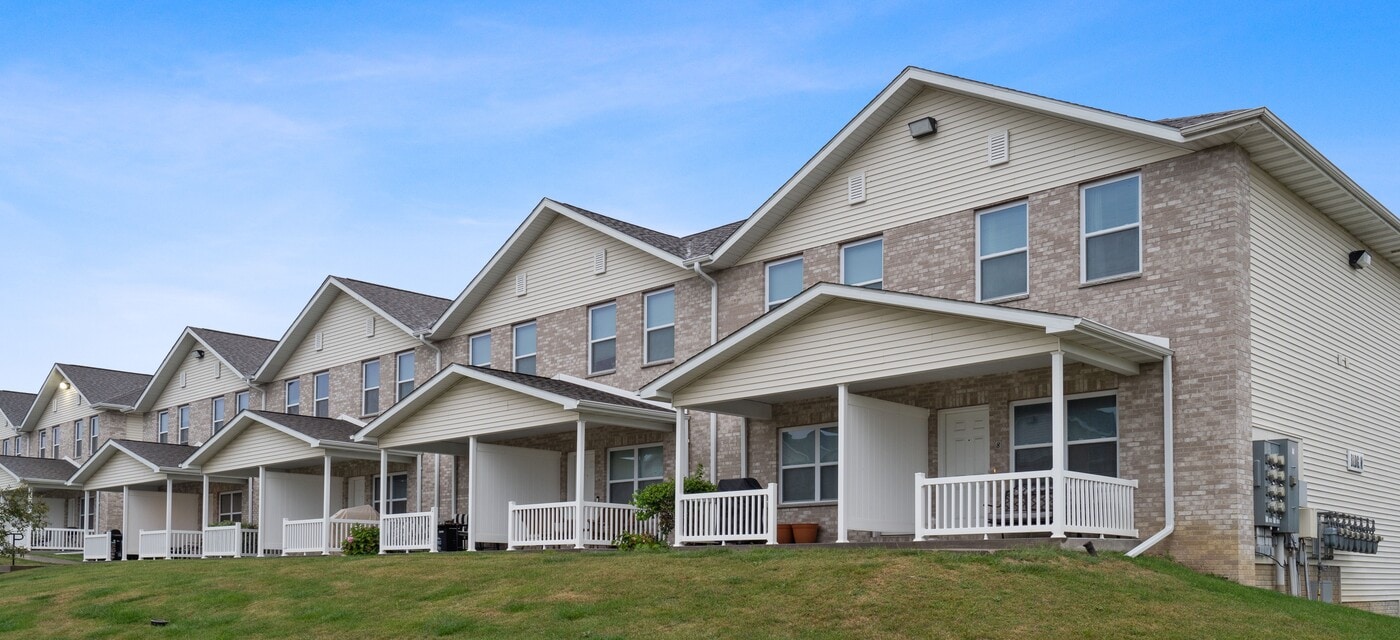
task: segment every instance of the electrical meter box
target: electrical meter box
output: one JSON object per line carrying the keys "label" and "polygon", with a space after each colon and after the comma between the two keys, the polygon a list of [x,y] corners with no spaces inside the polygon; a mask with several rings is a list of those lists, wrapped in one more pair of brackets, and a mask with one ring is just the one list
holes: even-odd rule
{"label": "electrical meter box", "polygon": [[1296,441],[1281,439],[1253,441],[1254,508],[1256,526],[1272,528],[1281,533],[1296,533],[1299,529],[1299,511],[1301,490],[1299,446]]}

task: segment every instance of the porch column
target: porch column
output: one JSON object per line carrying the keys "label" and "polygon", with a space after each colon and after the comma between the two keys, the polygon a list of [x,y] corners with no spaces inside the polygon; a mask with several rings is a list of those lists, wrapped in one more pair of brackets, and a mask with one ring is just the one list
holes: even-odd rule
{"label": "porch column", "polygon": [[331,534],[330,517],[331,482],[332,462],[331,454],[326,453],[324,457],[323,468],[323,548],[322,556],[330,555],[330,538]]}
{"label": "porch column", "polygon": [[122,495],[123,499],[122,506],[123,511],[122,518],[122,525],[123,539],[121,549],[121,560],[124,561],[128,560],[127,546],[132,534],[128,525],[129,521],[130,502],[129,497],[129,487],[124,485],[122,489]]}
{"label": "porch column", "polygon": [[675,487],[674,530],[675,541],[674,546],[681,547],[680,535],[684,527],[683,519],[682,500],[684,493],[684,479],[686,475],[688,464],[688,429],[684,409],[676,409]]}
{"label": "porch column", "polygon": [[256,557],[260,558],[264,557],[265,540],[263,534],[267,532],[267,523],[264,519],[264,514],[265,496],[267,487],[266,478],[266,468],[259,465],[258,472],[258,481],[257,488],[258,492],[257,507],[257,523],[259,528],[258,539],[258,546]]}
{"label": "porch column", "polygon": [[578,419],[576,426],[575,500],[575,549],[584,549],[584,503],[585,489],[583,485],[585,480],[585,432],[586,422],[582,419]]}
{"label": "porch column", "polygon": [[[380,448],[380,465],[379,484],[380,502],[378,506],[380,514],[381,527],[383,523],[383,517],[388,514],[387,509],[388,494],[387,489],[388,465],[388,455],[387,450]],[[381,546],[379,554],[384,556],[386,553]]]}
{"label": "porch column", "polygon": [[849,543],[847,527],[847,503],[846,494],[848,469],[846,449],[846,432],[848,424],[848,408],[849,394],[847,385],[841,383],[838,387],[838,414],[837,437],[838,451],[837,514],[837,543]]}
{"label": "porch column", "polygon": [[467,551],[476,551],[477,527],[478,522],[477,509],[477,489],[478,475],[477,471],[478,463],[477,449],[478,441],[476,436],[469,437],[468,463],[469,467],[467,477],[468,484],[467,493],[467,499],[468,503],[466,508],[467,518]]}
{"label": "porch column", "polygon": [[[201,536],[204,536],[209,526],[209,512],[208,508],[209,482],[209,476],[206,474],[202,476],[203,480],[202,492],[200,501],[202,516],[202,521]],[[205,545],[201,542],[201,558],[208,558],[204,553]]]}
{"label": "porch column", "polygon": [[1067,436],[1065,418],[1064,375],[1064,354],[1060,351],[1051,352],[1052,394],[1052,525],[1051,538],[1065,538],[1065,519],[1066,515],[1065,476]]}
{"label": "porch column", "polygon": [[173,523],[173,480],[167,476],[166,485],[166,508],[165,527],[166,531],[165,542],[165,559],[171,560],[172,540],[171,542]]}

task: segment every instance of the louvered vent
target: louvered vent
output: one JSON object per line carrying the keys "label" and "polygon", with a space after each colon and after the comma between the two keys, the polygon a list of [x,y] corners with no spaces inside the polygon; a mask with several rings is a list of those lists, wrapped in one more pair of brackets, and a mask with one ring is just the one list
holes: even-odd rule
{"label": "louvered vent", "polygon": [[314,336],[314,351],[321,351],[324,345],[323,332],[317,332]]}
{"label": "louvered vent", "polygon": [[376,323],[375,317],[371,316],[365,319],[365,325],[364,329],[366,337],[372,337],[375,335]]}
{"label": "louvered vent", "polygon": [[864,202],[866,198],[866,184],[864,172],[848,176],[848,203],[852,204]]}
{"label": "louvered vent", "polygon": [[987,140],[987,160],[989,166],[993,166],[1007,163],[1009,160],[1009,132],[1004,129],[989,133]]}
{"label": "louvered vent", "polygon": [[187,381],[186,372],[182,371],[179,374],[179,386],[184,389],[187,385]]}
{"label": "louvered vent", "polygon": [[607,268],[607,250],[604,248],[600,248],[595,251],[593,255],[593,274],[602,274],[606,272]]}
{"label": "louvered vent", "polygon": [[523,272],[515,274],[515,292],[516,296],[524,296],[527,292],[527,274]]}
{"label": "louvered vent", "polygon": [[222,366],[221,362],[216,361],[214,364],[215,369],[215,373],[214,377],[217,379],[220,379],[222,374]]}

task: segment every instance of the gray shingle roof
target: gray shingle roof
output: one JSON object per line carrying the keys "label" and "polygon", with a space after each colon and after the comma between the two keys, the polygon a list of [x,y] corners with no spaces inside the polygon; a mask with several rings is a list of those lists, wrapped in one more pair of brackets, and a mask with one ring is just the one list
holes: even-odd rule
{"label": "gray shingle roof", "polygon": [[428,331],[453,300],[336,276],[336,279],[347,287],[414,331]]}
{"label": "gray shingle roof", "polygon": [[262,338],[202,328],[190,327],[193,332],[207,345],[245,377],[253,375],[266,359],[276,345],[276,340]]}
{"label": "gray shingle roof", "polygon": [[22,480],[33,479],[53,481],[66,481],[71,478],[78,468],[68,461],[59,459],[12,456],[0,456],[0,465],[18,477]]}
{"label": "gray shingle roof", "polygon": [[318,440],[352,443],[352,437],[363,427],[343,420],[256,410],[251,410],[248,412],[272,421],[278,424]]}
{"label": "gray shingle roof", "polygon": [[590,387],[555,379],[471,365],[471,369],[517,383],[529,386],[551,393],[575,399],[664,412],[665,410],[640,400],[610,393]]}
{"label": "gray shingle roof", "polygon": [[741,220],[718,227],[682,237],[678,237],[643,227],[584,209],[571,204],[560,203],[575,212],[655,247],[684,259],[689,259],[707,255],[719,246],[746,221]]}
{"label": "gray shingle roof", "polygon": [[1240,109],[1232,110],[1202,114],[1197,115],[1157,120],[1156,122],[1179,129],[1219,119],[1246,110]]}
{"label": "gray shingle roof", "polygon": [[89,403],[114,404],[132,407],[151,380],[151,375],[67,364],[58,364],[64,374],[78,389]]}
{"label": "gray shingle roof", "polygon": [[38,395],[28,393],[0,390],[0,413],[12,424],[18,424],[23,421]]}
{"label": "gray shingle roof", "polygon": [[191,445],[172,444],[120,439],[113,439],[113,441],[144,459],[160,467],[169,468],[177,467],[192,455],[198,448]]}

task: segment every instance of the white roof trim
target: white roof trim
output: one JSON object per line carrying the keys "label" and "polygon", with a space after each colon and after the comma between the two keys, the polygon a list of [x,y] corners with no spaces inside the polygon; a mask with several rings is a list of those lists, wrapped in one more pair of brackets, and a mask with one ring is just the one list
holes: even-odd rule
{"label": "white roof trim", "polygon": [[[236,367],[232,366],[220,353],[205,342],[194,332],[192,327],[186,327],[156,371],[147,387],[137,401],[134,407],[135,411],[144,412],[149,411],[161,392],[165,391],[185,357],[194,349],[194,343],[201,345],[224,365],[238,380],[243,380]],[[158,388],[159,392],[153,393]]]}
{"label": "white roof trim", "polygon": [[41,387],[23,421],[15,427],[17,432],[32,432],[38,423],[38,418],[52,401],[60,381],[54,377],[57,376],[77,390],[85,402],[86,397],[72,380],[62,370],[60,364],[54,364]]}
{"label": "white roof trim", "polygon": [[315,323],[322,318],[337,294],[347,295],[411,337],[418,338],[418,334],[378,306],[373,304],[334,276],[328,276],[308,302],[254,375],[251,381],[262,384],[276,380],[267,376],[280,373],[280,369],[289,360],[292,353],[309,334]]}
{"label": "white roof trim", "polygon": [[668,411],[674,411],[673,407],[668,403],[640,398],[632,391],[600,383],[595,381],[577,377],[566,374],[560,373],[551,377],[554,379],[631,399],[654,406],[661,410]]}
{"label": "white roof trim", "polygon": [[309,449],[322,446],[321,442],[303,433],[286,427],[254,413],[250,410],[245,410],[234,416],[225,428],[208,440],[181,464],[181,468],[188,468],[205,462],[223,448],[240,433],[254,424],[263,425],[307,443]]}
{"label": "white roof trim", "polygon": [[124,453],[139,463],[145,466],[154,474],[158,474],[162,472],[160,467],[141,456],[120,445],[116,440],[107,440],[86,462],[77,469],[66,483],[70,485],[81,485],[118,452]]}

